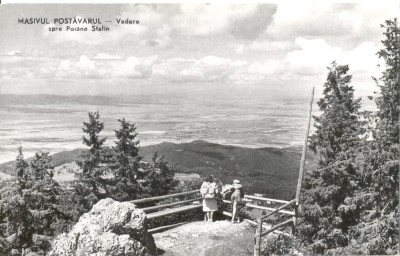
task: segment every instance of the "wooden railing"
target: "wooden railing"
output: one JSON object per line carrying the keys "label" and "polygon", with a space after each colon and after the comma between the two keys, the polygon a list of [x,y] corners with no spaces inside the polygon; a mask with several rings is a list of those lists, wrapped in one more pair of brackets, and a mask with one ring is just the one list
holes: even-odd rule
{"label": "wooden railing", "polygon": [[[291,202],[293,201],[288,201],[276,199],[266,198],[262,197],[252,196],[245,195],[244,197],[248,199],[263,201],[270,202],[287,204]],[[267,207],[263,206],[255,205],[256,204],[247,203],[246,206],[247,207],[259,209],[268,211],[272,211],[275,213],[276,208]],[[290,211],[282,210],[286,207],[277,210],[279,211],[276,212],[282,213],[288,215],[295,216],[295,212],[294,211]],[[268,215],[269,216],[273,214]]]}
{"label": "wooden railing", "polygon": [[[269,213],[257,219],[257,223],[256,232],[254,239],[255,239],[254,252],[254,256],[260,256],[261,238],[264,236],[280,228],[282,228],[286,226],[291,225],[292,229],[292,233],[293,235],[295,230],[294,230],[296,222],[297,213],[296,206],[296,199],[294,199],[290,201],[279,207],[275,209]],[[292,218],[284,221],[278,224],[273,226],[267,230],[263,232],[263,220],[267,218],[276,213],[281,213],[292,216]],[[293,206],[294,204],[295,210],[296,211],[284,211],[283,209]]]}
{"label": "wooden railing", "polygon": [[[269,211],[269,213],[257,219],[257,222],[250,220],[245,220],[256,225],[255,243],[254,250],[254,256],[260,256],[260,246],[262,237],[280,228],[290,225],[292,226],[292,232],[293,234],[296,221],[296,204],[294,211],[284,210],[291,207],[296,203],[295,199],[288,201],[254,196],[246,195],[246,199],[283,204],[283,205],[277,208],[266,207],[247,202],[244,207],[259,209]],[[202,208],[202,204],[189,204],[203,199],[199,196],[198,197],[165,204],[145,207],[140,209],[147,213],[145,217],[149,220],[170,215],[181,212]],[[194,190],[192,191],[179,193],[161,196],[139,199],[131,201],[129,202],[136,204],[140,204],[154,202],[174,198],[198,194],[200,190]],[[272,227],[265,231],[263,231],[263,220],[276,213],[292,216],[292,218],[284,221]],[[174,224],[157,227],[158,228],[149,229],[150,234],[156,232],[166,229],[171,228],[187,223],[188,222],[182,222]],[[227,216],[232,216],[231,212],[224,211],[221,213]],[[152,212],[153,211],[168,208],[175,206],[180,206],[160,211]],[[231,201],[227,200],[222,200],[223,203],[231,204]]]}
{"label": "wooden railing", "polygon": [[[196,201],[200,201],[203,199],[199,196],[191,199],[182,200],[175,202],[152,206],[145,207],[141,208],[146,213],[146,218],[149,220],[182,212],[202,208],[202,204],[189,204]],[[131,203],[138,204],[142,204],[160,201],[172,198],[175,198],[193,195],[199,193],[199,190],[195,190],[191,191],[166,195],[140,199],[130,201]],[[256,205],[249,202],[244,205],[244,207],[254,208],[273,212],[261,218],[265,218],[277,212],[288,215],[292,216],[296,215],[294,211],[283,210],[285,207],[281,207],[277,209],[273,208]],[[292,202],[282,200],[266,198],[254,196],[246,195],[245,198],[255,200],[278,203],[285,203],[285,206]],[[181,223],[163,226],[148,230],[152,232],[160,231],[164,229],[170,228],[183,224]],[[233,213],[226,211],[222,211],[222,214],[231,217]],[[224,203],[231,204],[231,201],[227,200],[222,200]],[[155,211],[158,210],[164,209],[167,208],[171,208],[165,210],[159,211]],[[246,220],[252,223],[257,223],[250,220]]]}
{"label": "wooden railing", "polygon": [[162,196],[152,197],[148,198],[138,199],[130,201],[130,202],[135,204],[152,202],[157,201],[164,200],[170,198],[178,197],[188,195],[199,193],[199,190],[194,190],[192,191],[184,192],[173,194],[166,195]]}
{"label": "wooden railing", "polygon": [[[253,196],[246,195],[245,198],[255,200],[267,202],[271,202],[283,204],[283,205],[277,208],[272,208],[258,205],[247,202],[244,207],[259,209],[269,211],[269,213],[259,218],[258,218],[256,222],[251,220],[246,219],[244,220],[250,223],[256,225],[255,243],[254,250],[254,256],[260,256],[261,238],[264,236],[272,232],[278,232],[277,229],[290,225],[292,229],[291,233],[294,234],[297,214],[297,208],[296,199],[289,201],[261,197]],[[279,213],[293,217],[280,223],[272,227],[265,231],[263,231],[263,220],[277,213]],[[223,211],[223,215],[232,216],[231,213]],[[290,211],[284,209],[288,208],[294,206],[294,210]],[[231,201],[223,200],[224,203],[231,203]],[[282,234],[287,234],[286,232]]]}
{"label": "wooden railing", "polygon": [[[193,202],[202,200],[201,196],[193,198],[165,204],[152,206],[141,208],[144,212],[148,213],[146,215],[146,219],[152,219],[174,214],[176,213],[202,208],[202,204],[188,204]],[[168,199],[198,194],[200,190],[194,190],[192,191],[184,192],[154,197],[133,200],[129,202],[137,204],[149,203],[152,202],[160,201]],[[149,232],[152,233],[165,229],[174,227],[180,225],[187,223],[185,222],[183,223],[178,223],[170,225],[163,226],[151,229],[149,229]],[[156,210],[163,209],[179,205],[183,205],[182,206],[155,212],[150,212]]]}

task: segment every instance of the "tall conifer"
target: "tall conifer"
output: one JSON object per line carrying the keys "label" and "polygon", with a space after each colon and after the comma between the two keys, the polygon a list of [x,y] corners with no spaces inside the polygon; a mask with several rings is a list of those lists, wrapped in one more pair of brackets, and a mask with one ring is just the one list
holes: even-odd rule
{"label": "tall conifer", "polygon": [[314,117],[316,130],[315,134],[310,137],[310,147],[318,156],[318,166],[306,176],[303,194],[304,225],[301,230],[303,236],[313,244],[314,253],[323,253],[327,250],[341,246],[346,246],[348,242],[347,235],[348,226],[353,222],[352,216],[348,216],[342,213],[339,208],[346,198],[353,196],[357,170],[356,159],[359,153],[360,137],[364,133],[359,117],[360,99],[354,99],[354,90],[350,83],[352,77],[348,73],[349,69],[347,65],[337,65],[334,61],[328,71],[327,80],[324,85],[323,96],[317,103],[322,113],[319,117]]}

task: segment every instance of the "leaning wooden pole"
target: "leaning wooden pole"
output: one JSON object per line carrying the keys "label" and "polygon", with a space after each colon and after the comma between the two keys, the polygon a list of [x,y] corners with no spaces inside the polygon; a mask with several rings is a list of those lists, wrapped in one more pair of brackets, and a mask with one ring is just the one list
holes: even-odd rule
{"label": "leaning wooden pole", "polygon": [[308,140],[310,127],[311,121],[312,106],[313,102],[315,86],[312,89],[311,97],[309,105],[308,118],[308,123],[303,146],[302,155],[300,166],[299,175],[296,193],[296,206],[298,206],[299,205],[300,195],[304,173],[304,168],[306,155]]}

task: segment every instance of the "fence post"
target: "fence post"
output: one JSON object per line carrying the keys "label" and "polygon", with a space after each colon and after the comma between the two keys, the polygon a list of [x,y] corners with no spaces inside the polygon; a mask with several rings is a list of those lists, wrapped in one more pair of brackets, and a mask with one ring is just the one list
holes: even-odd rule
{"label": "fence post", "polygon": [[295,213],[295,217],[294,215],[292,219],[293,220],[292,225],[292,232],[291,230],[292,235],[295,235],[297,222],[298,214],[299,206],[296,201],[294,208]]}
{"label": "fence post", "polygon": [[257,224],[256,233],[254,238],[255,238],[254,255],[255,256],[260,256],[261,239],[262,227],[262,219],[258,218],[257,220]]}

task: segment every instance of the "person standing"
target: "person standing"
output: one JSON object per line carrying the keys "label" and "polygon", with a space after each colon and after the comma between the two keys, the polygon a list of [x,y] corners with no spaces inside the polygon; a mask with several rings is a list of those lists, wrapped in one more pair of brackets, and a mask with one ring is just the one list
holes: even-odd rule
{"label": "person standing", "polygon": [[234,180],[232,185],[233,185],[234,192],[233,192],[231,196],[232,210],[232,223],[236,223],[235,222],[237,218],[237,223],[241,222],[240,221],[238,213],[238,202],[242,201],[243,197],[244,197],[244,193],[242,185],[241,185],[239,180]]}
{"label": "person standing", "polygon": [[219,192],[219,190],[214,178],[212,175],[208,175],[202,185],[200,189],[200,192],[203,198],[203,212],[205,212],[205,221],[212,222],[213,222],[213,220],[214,212],[218,210],[217,201],[217,195]]}

